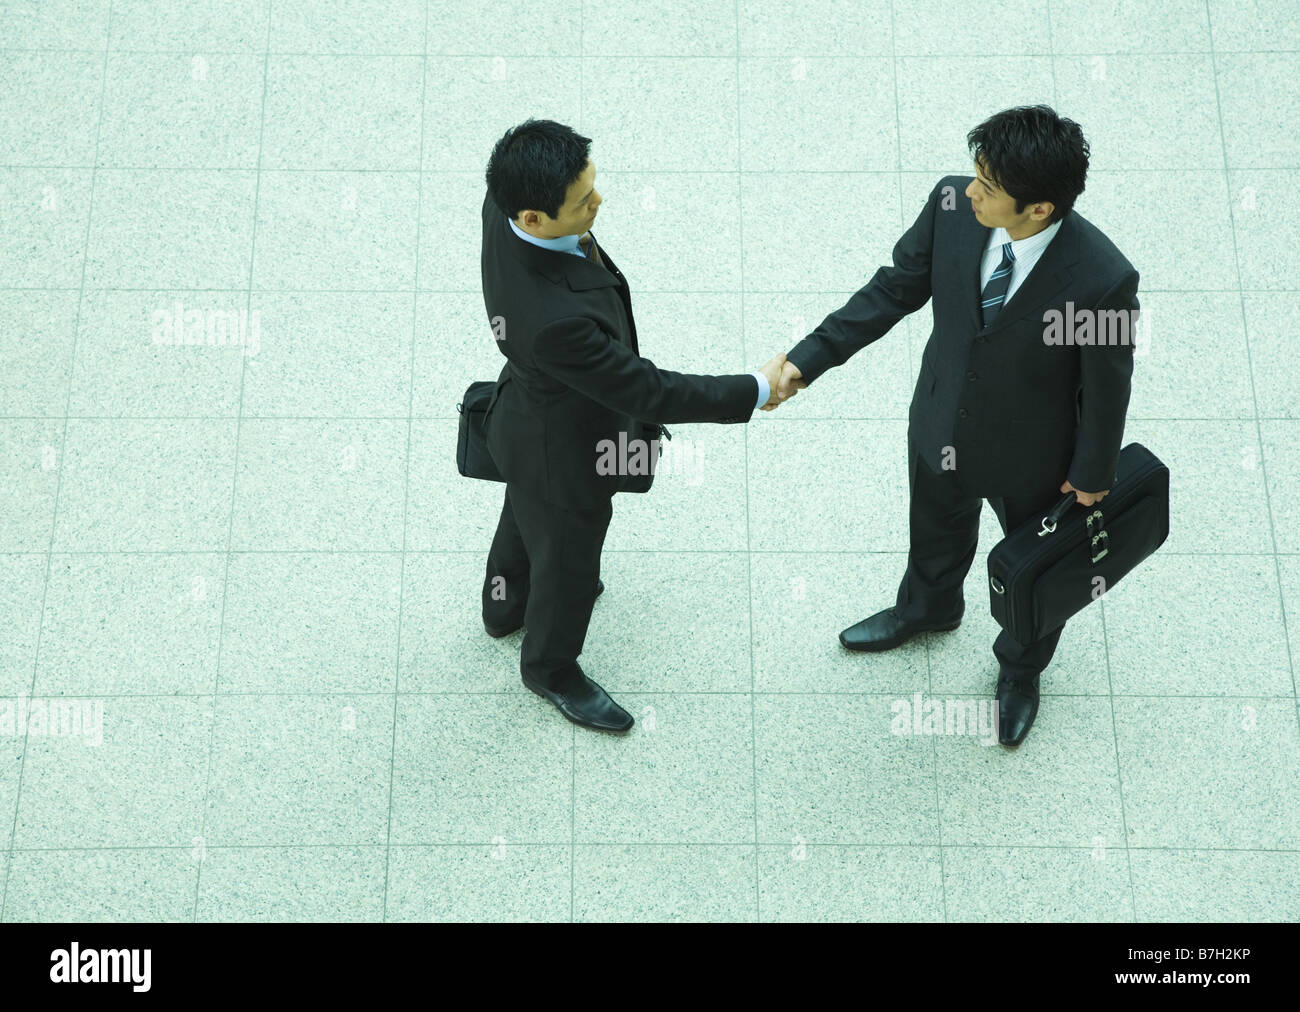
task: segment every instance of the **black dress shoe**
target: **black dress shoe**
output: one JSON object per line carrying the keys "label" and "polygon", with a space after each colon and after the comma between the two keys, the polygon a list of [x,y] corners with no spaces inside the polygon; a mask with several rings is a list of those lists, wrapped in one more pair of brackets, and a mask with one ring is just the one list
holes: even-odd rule
{"label": "black dress shoe", "polygon": [[625,732],[633,726],[634,721],[631,715],[611,699],[602,687],[583,674],[581,686],[563,691],[553,691],[534,682],[526,676],[522,676],[523,685],[554,704],[566,718],[575,724],[597,730],[613,732]]}
{"label": "black dress shoe", "polygon": [[961,612],[953,622],[935,626],[910,623],[898,619],[893,608],[887,608],[841,632],[839,638],[842,645],[850,650],[876,652],[888,650],[898,646],[919,633],[929,631],[946,631],[955,629],[960,625]]}
{"label": "black dress shoe", "polygon": [[1000,745],[1016,747],[1024,740],[1033,724],[1039,707],[1041,674],[1030,676],[1014,676],[1000,675],[996,690],[998,710],[998,728]]}
{"label": "black dress shoe", "polygon": [[[484,626],[487,633],[494,638],[500,638],[517,631],[523,627],[523,622],[521,621],[514,625],[501,627],[491,625],[485,621]],[[597,598],[603,593],[605,586],[601,580],[598,580],[596,596]]]}

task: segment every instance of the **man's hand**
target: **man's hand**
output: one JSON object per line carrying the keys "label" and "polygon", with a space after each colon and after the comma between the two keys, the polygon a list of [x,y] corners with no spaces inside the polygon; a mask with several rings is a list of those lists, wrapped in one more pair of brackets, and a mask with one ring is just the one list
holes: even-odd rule
{"label": "man's hand", "polygon": [[769,412],[780,403],[777,392],[783,366],[786,365],[786,357],[784,353],[779,353],[766,363],[760,370],[768,381],[770,394],[769,399],[760,409]]}
{"label": "man's hand", "polygon": [[798,390],[806,388],[807,384],[800,380],[802,373],[793,363],[787,362],[783,353],[777,357],[783,362],[778,382],[771,385],[771,397],[761,410],[772,411],[784,401],[795,395]]}
{"label": "man's hand", "polygon": [[1067,479],[1062,484],[1059,491],[1063,493],[1071,491],[1076,492],[1076,501],[1085,506],[1090,506],[1098,502],[1108,494],[1109,489],[1096,493],[1084,492],[1073,487]]}
{"label": "man's hand", "polygon": [[801,381],[802,373],[794,364],[786,361],[782,370],[779,389],[779,400],[785,400],[794,396],[797,391],[806,388],[807,384]]}

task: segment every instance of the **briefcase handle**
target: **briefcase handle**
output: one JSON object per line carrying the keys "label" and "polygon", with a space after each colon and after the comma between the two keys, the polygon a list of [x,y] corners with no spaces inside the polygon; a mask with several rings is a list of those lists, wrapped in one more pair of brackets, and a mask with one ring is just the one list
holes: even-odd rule
{"label": "briefcase handle", "polygon": [[[1105,518],[1099,502],[1090,507],[1085,508],[1092,511],[1085,515],[1086,537],[1090,560],[1094,565],[1108,554],[1110,532],[1104,528]],[[1072,503],[1076,501],[1075,492],[1069,492],[1042,518],[1041,529],[1037,532],[1039,537],[1043,537],[1054,532],[1058,524]]]}
{"label": "briefcase handle", "polygon": [[1037,534],[1041,537],[1053,533],[1071,504],[1076,503],[1076,496],[1073,491],[1065,494],[1059,501],[1041,520],[1041,529]]}

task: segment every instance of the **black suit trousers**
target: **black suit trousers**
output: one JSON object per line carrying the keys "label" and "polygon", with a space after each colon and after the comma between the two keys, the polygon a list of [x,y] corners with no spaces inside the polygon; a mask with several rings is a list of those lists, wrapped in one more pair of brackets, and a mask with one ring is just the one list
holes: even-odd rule
{"label": "black suit trousers", "polygon": [[[955,470],[935,472],[922,459],[909,439],[909,552],[906,571],[898,589],[895,612],[903,620],[930,625],[945,625],[960,618],[964,610],[963,583],[976,554],[982,499],[965,491],[960,484],[960,460]],[[1020,677],[1041,673],[1049,664],[1065,626],[1028,645],[1021,645],[1002,629],[992,646],[1002,674]],[[1053,485],[1023,496],[989,498],[1004,534],[1055,504],[1063,494],[1059,490],[1062,474]]]}
{"label": "black suit trousers", "polygon": [[565,510],[512,483],[508,483],[496,532],[488,556],[482,600],[484,622],[504,628],[523,622],[526,630],[521,649],[521,673],[546,688],[560,692],[582,685],[583,672],[576,661],[582,650],[596,596],[601,550],[612,515],[611,501],[592,511]]}

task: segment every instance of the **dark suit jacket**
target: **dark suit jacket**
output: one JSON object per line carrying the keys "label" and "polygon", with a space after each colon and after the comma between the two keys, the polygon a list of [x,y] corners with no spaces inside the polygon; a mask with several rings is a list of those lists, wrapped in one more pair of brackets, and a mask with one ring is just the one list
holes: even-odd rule
{"label": "dark suit jacket", "polygon": [[[940,470],[945,446],[955,448],[955,471],[967,492],[982,497],[1042,494],[1067,479],[1077,489],[1095,493],[1113,487],[1130,390],[1134,345],[1048,345],[1044,341],[1046,311],[1110,310],[1137,310],[1138,272],[1103,233],[1072,210],[1033,268],[987,329],[979,322],[980,262],[992,231],[979,223],[964,192],[973,177],[949,176],[938,181],[919,217],[893,248],[893,266],[880,268],[869,282],[787,354],[808,383],[885,334],[903,316],[933,300],[933,330],[926,345],[909,412],[909,435],[933,470]],[[955,190],[955,206],[944,209],[945,187]]]}
{"label": "dark suit jacket", "polygon": [[615,492],[638,484],[632,476],[598,474],[598,445],[604,440],[657,439],[661,422],[747,422],[754,411],[759,388],[751,375],[704,376],[661,370],[639,353],[628,285],[603,246],[599,247],[604,266],[565,252],[543,249],[518,237],[489,194],[483,203],[482,287],[489,322],[496,320],[497,346],[506,358],[486,421],[488,449],[503,477],[555,504],[574,509],[596,509],[606,504]]}

